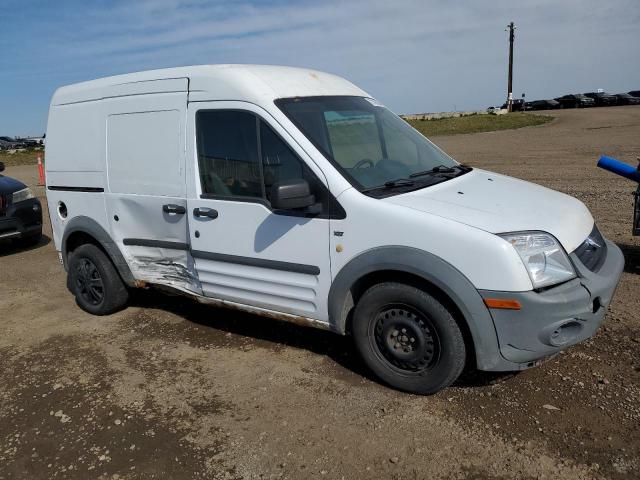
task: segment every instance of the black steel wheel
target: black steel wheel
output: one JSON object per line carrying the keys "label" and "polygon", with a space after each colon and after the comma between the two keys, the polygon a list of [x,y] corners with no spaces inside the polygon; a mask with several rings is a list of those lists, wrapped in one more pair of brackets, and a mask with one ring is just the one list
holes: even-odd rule
{"label": "black steel wheel", "polygon": [[84,310],[95,315],[107,315],[123,308],[128,301],[129,293],[113,264],[104,252],[97,246],[93,244],[83,244],[70,253],[68,259],[68,279],[67,284],[70,291],[74,294],[77,304]]}
{"label": "black steel wheel", "polygon": [[466,355],[465,345],[460,328],[451,312],[437,299],[429,293],[412,286],[394,282],[377,284],[368,289],[358,301],[353,316],[352,333],[356,347],[364,362],[377,377],[388,385],[401,390],[421,394],[433,394],[452,384],[464,369]]}
{"label": "black steel wheel", "polygon": [[85,302],[95,306],[100,305],[104,300],[104,285],[100,273],[95,265],[90,259],[83,257],[76,262],[75,267],[75,287],[77,294],[81,296]]}
{"label": "black steel wheel", "polygon": [[409,372],[420,372],[428,369],[437,363],[440,351],[440,343],[438,335],[429,318],[422,313],[407,305],[388,305],[379,312],[375,319],[373,336],[378,353],[399,370]]}

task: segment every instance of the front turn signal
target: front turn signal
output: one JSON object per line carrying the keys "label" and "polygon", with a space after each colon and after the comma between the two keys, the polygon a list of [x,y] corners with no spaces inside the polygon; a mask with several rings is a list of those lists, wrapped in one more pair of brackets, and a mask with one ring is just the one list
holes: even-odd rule
{"label": "front turn signal", "polygon": [[503,299],[492,298],[488,298],[483,300],[487,307],[495,309],[502,309],[519,310],[522,308],[521,304],[517,300]]}

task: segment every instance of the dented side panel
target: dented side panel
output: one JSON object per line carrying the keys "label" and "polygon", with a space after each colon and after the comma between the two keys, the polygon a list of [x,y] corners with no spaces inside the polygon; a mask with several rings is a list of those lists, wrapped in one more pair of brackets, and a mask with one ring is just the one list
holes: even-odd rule
{"label": "dented side panel", "polygon": [[[113,240],[117,243],[131,269],[133,275],[136,279],[149,283],[163,284],[197,293],[202,291],[194,267],[194,263],[188,249],[187,230],[187,219],[185,214],[163,212],[163,205],[167,204],[186,208],[186,200],[177,198],[164,199],[152,196],[135,195],[106,194],[107,215],[111,220],[111,232]],[[165,248],[172,244],[177,248]]]}
{"label": "dented side panel", "polygon": [[127,261],[134,277],[139,281],[147,283],[165,285],[197,294],[202,294],[202,288],[195,271],[193,259],[187,250],[181,250],[139,246],[130,246],[126,249]]}

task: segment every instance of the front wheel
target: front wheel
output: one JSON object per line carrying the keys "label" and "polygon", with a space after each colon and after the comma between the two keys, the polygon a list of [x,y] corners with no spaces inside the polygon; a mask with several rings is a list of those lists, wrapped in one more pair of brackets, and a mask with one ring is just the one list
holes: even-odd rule
{"label": "front wheel", "polygon": [[451,313],[437,299],[425,292],[409,285],[397,283],[384,283],[373,286],[365,292],[356,306],[353,319],[353,334],[356,347],[363,360],[375,375],[385,383],[400,390],[418,394],[433,394],[452,384],[459,376],[465,366],[465,346],[461,331]]}

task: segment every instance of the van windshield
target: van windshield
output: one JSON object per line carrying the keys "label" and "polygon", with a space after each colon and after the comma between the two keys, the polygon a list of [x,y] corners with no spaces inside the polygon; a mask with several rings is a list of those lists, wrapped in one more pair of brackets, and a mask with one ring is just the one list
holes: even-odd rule
{"label": "van windshield", "polygon": [[388,190],[397,187],[401,190],[413,190],[437,183],[467,172],[470,168],[463,168],[406,122],[372,99],[362,97],[342,96],[323,96],[276,99],[276,104],[301,131],[342,173],[360,191]]}

